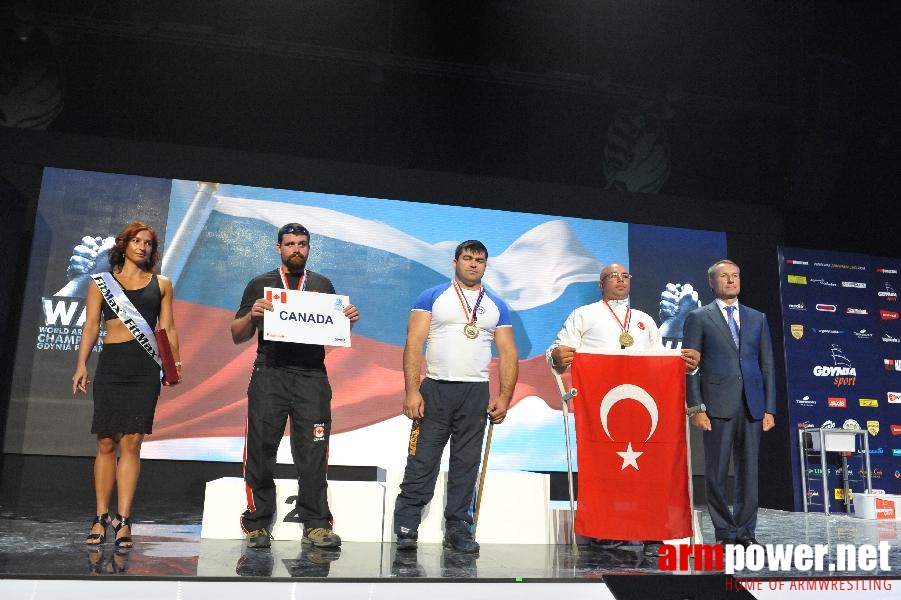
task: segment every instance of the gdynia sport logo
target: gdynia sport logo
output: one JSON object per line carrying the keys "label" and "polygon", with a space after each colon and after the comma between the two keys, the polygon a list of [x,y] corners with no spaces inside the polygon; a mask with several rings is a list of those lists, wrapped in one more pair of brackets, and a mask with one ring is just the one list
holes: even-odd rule
{"label": "gdynia sport logo", "polygon": [[882,541],[876,546],[869,544],[836,544],[832,555],[828,544],[779,544],[751,545],[746,548],[740,544],[729,544],[725,548],[719,544],[663,544],[659,549],[658,568],[663,571],[716,571],[734,574],[746,571],[755,572],[765,570],[771,573],[784,572],[814,572],[836,574],[844,572],[857,572],[892,571],[889,562],[890,544],[886,541]]}

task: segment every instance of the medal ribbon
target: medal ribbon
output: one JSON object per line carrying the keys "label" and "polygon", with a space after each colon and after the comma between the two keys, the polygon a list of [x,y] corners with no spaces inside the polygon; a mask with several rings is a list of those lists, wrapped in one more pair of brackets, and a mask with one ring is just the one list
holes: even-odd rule
{"label": "medal ribbon", "polygon": [[454,288],[457,293],[459,299],[468,323],[472,324],[476,323],[477,318],[476,316],[477,310],[481,302],[484,295],[484,288],[480,286],[478,296],[474,307],[470,308],[468,301],[462,291],[462,290],[456,281],[454,281]]}
{"label": "medal ribbon", "polygon": [[[291,289],[288,283],[286,274],[286,270],[283,265],[279,270],[284,289]],[[306,273],[304,269],[296,289],[300,291],[304,291],[306,286]]]}
{"label": "medal ribbon", "polygon": [[623,333],[627,333],[629,327],[631,316],[631,309],[627,306],[624,322],[621,322],[617,316],[607,300],[604,300],[605,305],[606,305],[610,312],[614,317],[618,325],[620,326]]}

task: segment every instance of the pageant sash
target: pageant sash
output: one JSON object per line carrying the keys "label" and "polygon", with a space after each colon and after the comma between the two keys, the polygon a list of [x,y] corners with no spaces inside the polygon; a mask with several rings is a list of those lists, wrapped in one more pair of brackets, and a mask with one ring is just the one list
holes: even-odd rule
{"label": "pageant sash", "polygon": [[163,364],[155,335],[147,322],[126,295],[119,284],[109,272],[91,275],[107,304],[119,318],[129,331],[149,355],[162,369]]}

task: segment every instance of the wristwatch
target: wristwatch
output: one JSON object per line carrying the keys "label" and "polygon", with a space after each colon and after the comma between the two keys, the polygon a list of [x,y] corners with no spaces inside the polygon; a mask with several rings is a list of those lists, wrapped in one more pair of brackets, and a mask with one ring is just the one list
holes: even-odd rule
{"label": "wristwatch", "polygon": [[702,403],[698,405],[698,413],[706,413],[707,409],[705,404],[703,403]]}

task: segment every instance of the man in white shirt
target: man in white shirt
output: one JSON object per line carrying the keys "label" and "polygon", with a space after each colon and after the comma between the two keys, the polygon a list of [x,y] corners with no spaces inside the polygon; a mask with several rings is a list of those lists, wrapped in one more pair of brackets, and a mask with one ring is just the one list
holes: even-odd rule
{"label": "man in white shirt", "polygon": [[[546,359],[557,372],[563,373],[572,362],[575,352],[601,352],[615,350],[630,352],[663,348],[660,332],[652,317],[642,311],[630,308],[628,299],[631,288],[631,275],[623,264],[613,263],[601,269],[599,284],[602,294],[600,301],[577,308],[568,316],[556,338],[546,352]],[[593,540],[594,544],[604,549],[643,546],[646,554],[656,555],[660,541]],[[700,356],[696,350],[684,348],[680,351],[690,373],[696,369]]]}

